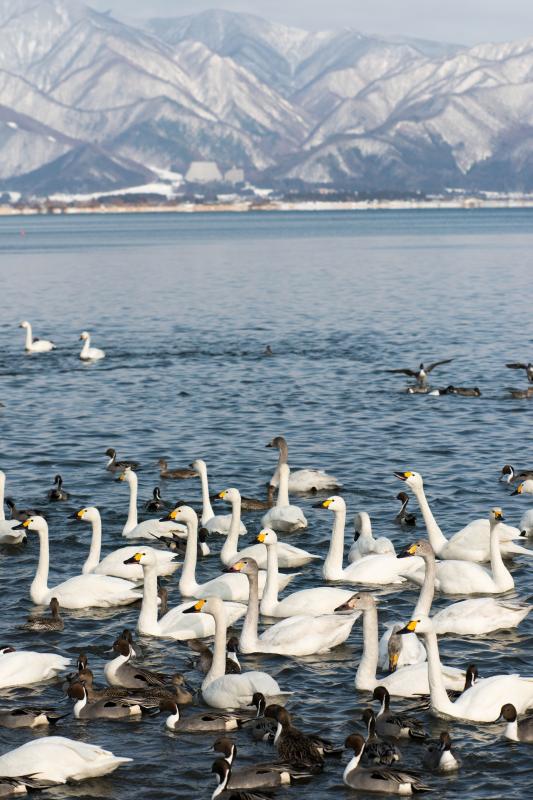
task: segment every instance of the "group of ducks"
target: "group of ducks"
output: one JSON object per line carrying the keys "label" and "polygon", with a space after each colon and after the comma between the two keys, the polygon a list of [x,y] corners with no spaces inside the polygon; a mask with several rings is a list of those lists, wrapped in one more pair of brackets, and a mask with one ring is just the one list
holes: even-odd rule
{"label": "group of ducks", "polygon": [[[234,486],[210,496],[206,463],[199,458],[186,468],[171,470],[163,459],[159,465],[163,480],[200,478],[202,499],[201,512],[183,502],[164,512],[160,492],[152,498],[162,516],[138,521],[138,463],[118,460],[115,449],[107,450],[107,469],[129,486],[129,508],[121,536],[134,542],[102,556],[102,520],[97,507],[77,509],[72,519],[92,525],[91,544],[80,574],[49,586],[49,528],[44,516],[29,509],[17,511],[17,519],[3,519],[4,474],[0,471],[0,536],[3,542],[18,543],[32,531],[39,539],[39,563],[29,591],[33,603],[50,606],[52,616],[33,616],[25,625],[26,631],[62,631],[65,624],[61,610],[141,604],[136,630],[143,636],[190,642],[197,667],[204,675],[199,694],[208,711],[182,715],[182,707],[191,703],[194,696],[183,675],[156,673],[137,663],[139,652],[128,629],[114,642],[114,657],[103,666],[107,687],[98,687],[84,654],[66,684],[76,718],[117,720],[154,711],[165,714],[165,728],[176,733],[224,734],[247,729],[254,740],[273,742],[279,759],[253,767],[234,766],[238,747],[225,736],[215,742],[216,759],[212,768],[217,784],[211,797],[252,800],[279,786],[311,780],[329,758],[347,749],[353,754],[342,775],[346,785],[360,791],[409,794],[430,788],[418,774],[391,768],[401,757],[395,741],[427,739],[418,720],[391,710],[391,697],[414,698],[429,694],[429,707],[436,716],[484,724],[505,720],[505,736],[515,741],[533,742],[533,719],[519,717],[533,705],[533,678],[505,673],[481,679],[474,664],[457,667],[441,663],[437,635],[484,635],[518,626],[532,608],[527,603],[500,597],[515,587],[505,558],[530,558],[533,552],[520,544],[532,529],[505,525],[501,508],[492,508],[486,519],[474,520],[448,539],[440,529],[425,494],[422,476],[412,471],[394,473],[417,498],[428,536],[397,552],[391,539],[373,536],[369,514],[358,513],[347,565],[343,562],[347,503],[336,493],[313,505],[334,515],[329,547],[322,565],[323,584],[281,595],[295,576],[278,570],[300,568],[323,558],[278,537],[303,530],[309,525],[301,508],[290,501],[290,492],[309,493],[339,491],[340,482],[320,469],[290,471],[286,439],[277,436],[267,446],[279,450],[267,500],[244,498]],[[348,735],[342,748],[298,729],[284,705],[293,696],[265,671],[243,669],[237,654],[269,653],[295,658],[326,653],[346,641],[362,615],[363,650],[353,681],[358,692],[371,692],[380,709],[364,709],[364,731]],[[108,773],[127,761],[97,747],[52,735],[28,743],[0,757],[0,796]],[[57,677],[67,669],[70,660],[56,654],[5,648],[0,651],[0,688],[31,685]],[[373,593],[341,585],[404,586],[408,581],[422,587],[410,619],[390,622],[379,639],[377,604]],[[0,711],[0,726],[35,728],[60,722],[61,713],[26,707]],[[446,730],[423,756],[424,769],[446,772],[460,768]],[[208,580],[197,580],[197,562],[211,553],[206,537],[225,536],[220,553],[223,571]],[[504,466],[501,479],[518,485],[513,494],[533,494],[533,471]],[[239,537],[247,531],[240,514],[249,508],[264,513],[255,543],[241,549]],[[183,558],[178,586],[183,601],[169,610],[167,590],[159,584],[177,571]],[[434,591],[463,597],[430,616]],[[406,510],[408,495],[402,491],[398,524],[411,528],[417,520]],[[215,514],[211,502],[216,498],[231,506],[231,514]],[[228,643],[228,628],[243,619],[241,633]],[[50,502],[69,499],[57,478],[54,488],[64,496],[49,495]],[[260,630],[260,616],[271,618],[274,623]],[[214,636],[213,650],[200,640]]]}
{"label": "group of ducks", "polygon": [[[51,341],[46,339],[42,339],[33,336],[31,323],[27,321],[22,321],[18,326],[26,330],[24,350],[28,353],[39,353],[50,352],[58,347]],[[91,338],[90,333],[86,331],[82,331],[78,338],[84,342],[78,358],[84,361],[95,361],[103,359],[106,355],[105,351],[91,346]]]}
{"label": "group of ducks", "polygon": [[[428,376],[438,366],[450,363],[454,359],[447,359],[427,364],[421,363],[417,369],[404,368],[388,369],[389,373],[403,374],[416,379],[416,384],[407,386],[406,392],[410,394],[426,394],[433,396],[455,395],[469,397],[481,397],[481,390],[477,387],[458,387],[451,385],[440,388],[432,388],[428,383]],[[506,368],[524,370],[529,384],[533,384],[533,363],[513,362],[505,364]],[[510,395],[516,399],[533,398],[533,385],[524,389],[508,388]]]}

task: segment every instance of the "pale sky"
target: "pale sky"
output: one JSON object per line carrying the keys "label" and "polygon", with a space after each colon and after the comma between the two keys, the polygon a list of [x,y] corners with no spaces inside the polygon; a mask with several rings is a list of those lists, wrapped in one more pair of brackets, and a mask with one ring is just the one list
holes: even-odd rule
{"label": "pale sky", "polygon": [[155,16],[178,16],[216,8],[253,13],[274,21],[309,29],[324,29],[350,27],[365,33],[398,34],[449,42],[470,44],[487,41],[501,41],[533,37],[533,0],[257,0],[170,0],[84,0],[90,5],[102,11],[111,10],[114,16],[132,21],[136,18],[147,18]]}

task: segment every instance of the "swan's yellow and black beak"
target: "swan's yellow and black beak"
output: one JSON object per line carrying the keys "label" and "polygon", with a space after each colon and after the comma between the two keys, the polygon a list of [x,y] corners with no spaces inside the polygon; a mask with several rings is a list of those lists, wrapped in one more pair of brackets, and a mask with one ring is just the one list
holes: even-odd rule
{"label": "swan's yellow and black beak", "polygon": [[406,471],[404,472],[393,472],[394,476],[403,481],[405,481],[414,474],[410,471]]}
{"label": "swan's yellow and black beak", "polygon": [[267,533],[266,535],[266,532],[260,532],[257,537],[257,541],[261,543],[264,543]]}
{"label": "swan's yellow and black beak", "polygon": [[418,545],[414,544],[410,546],[401,551],[397,556],[397,558],[401,558],[413,556],[416,554],[417,546]]}
{"label": "swan's yellow and black beak", "polygon": [[28,529],[30,524],[34,520],[30,517],[27,518],[27,519],[20,523],[20,524],[13,527],[12,530],[19,530]]}
{"label": "swan's yellow and black beak", "polygon": [[227,570],[227,572],[233,573],[237,573],[241,572],[245,565],[243,561],[239,561],[231,565]]}
{"label": "swan's yellow and black beak", "polygon": [[227,490],[222,490],[222,491],[215,495],[215,499],[225,499],[227,492]]}
{"label": "swan's yellow and black beak", "polygon": [[186,609],[184,609],[183,613],[198,613],[200,612],[207,601],[202,599],[203,600],[198,600],[195,604],[190,607]]}
{"label": "swan's yellow and black beak", "polygon": [[138,552],[134,554],[134,555],[127,559],[123,562],[125,565],[132,564],[139,564],[144,553],[140,552]]}
{"label": "swan's yellow and black beak", "polygon": [[523,492],[523,483],[520,483],[515,490],[515,491],[512,492],[512,495],[522,494]]}
{"label": "swan's yellow and black beak", "polygon": [[392,672],[391,673],[396,671],[399,659],[399,653],[395,652],[389,655],[389,672]]}
{"label": "swan's yellow and black beak", "polygon": [[400,634],[405,634],[415,632],[419,620],[412,620],[403,628],[396,632]]}
{"label": "swan's yellow and black beak", "polygon": [[327,498],[326,500],[313,504],[313,508],[323,508],[328,509],[332,503],[333,502],[333,498]]}

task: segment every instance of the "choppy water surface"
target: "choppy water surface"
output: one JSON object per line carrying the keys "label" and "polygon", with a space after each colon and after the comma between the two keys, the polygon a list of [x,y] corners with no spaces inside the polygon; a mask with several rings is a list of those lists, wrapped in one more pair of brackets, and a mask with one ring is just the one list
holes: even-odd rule
{"label": "choppy water surface", "polygon": [[[508,399],[503,387],[525,385],[524,375],[504,369],[505,361],[532,359],[531,272],[533,213],[518,211],[443,211],[331,214],[174,216],[168,215],[8,219],[0,220],[0,402],[0,466],[8,475],[6,493],[23,504],[44,504],[55,472],[60,472],[73,499],[48,508],[51,536],[51,585],[80,570],[88,545],[91,526],[70,524],[66,515],[90,503],[103,513],[105,549],[120,546],[128,499],[126,485],[115,483],[104,469],[107,446],[141,462],[140,495],[145,500],[159,481],[156,460],[163,455],[179,466],[202,456],[208,463],[212,491],[233,486],[258,497],[273,468],[276,454],[263,446],[277,433],[288,437],[292,467],[320,466],[340,477],[349,509],[347,539],[355,510],[369,510],[376,533],[391,536],[399,548],[425,529],[409,534],[393,526],[399,484],[392,470],[414,468],[424,475],[429,498],[445,532],[450,533],[498,503],[515,525],[529,504],[496,480],[504,462],[531,467],[531,402]],[[136,761],[106,779],[48,792],[49,797],[168,798],[210,797],[213,786],[209,746],[214,739],[166,734],[162,717],[127,723],[62,721],[58,733],[98,743]],[[357,729],[370,697],[354,692],[353,679],[361,651],[361,625],[357,623],[347,644],[328,655],[298,660],[259,655],[242,659],[246,668],[264,668],[296,695],[290,705],[298,725],[340,741]],[[37,537],[31,534],[27,547],[3,548],[0,564],[3,606],[0,643],[75,655],[85,649],[99,681],[112,639],[125,626],[135,627],[137,609],[90,613],[65,612],[65,633],[41,635],[16,630],[33,607],[27,594],[37,559]],[[503,725],[480,727],[451,723],[451,734],[464,764],[458,776],[429,778],[441,798],[523,798],[530,793],[531,757],[526,745],[514,746],[498,738]],[[460,667],[475,659],[482,675],[519,671],[531,675],[532,618],[515,631],[478,639],[442,639],[442,658]],[[478,385],[482,398],[406,396],[403,377],[385,375],[383,369],[449,357],[456,361],[433,374],[435,385]],[[331,760],[313,785],[278,792],[280,797],[348,797],[352,793],[342,785],[342,762]],[[187,671],[188,649],[179,643],[142,639],[143,662],[161,669]],[[314,552],[326,553],[332,515],[311,508],[312,500],[302,499],[310,529],[289,540]],[[416,588],[380,592],[380,620],[407,620],[416,600]],[[59,683],[31,690],[2,692],[1,706],[23,701],[68,709]],[[52,354],[24,356],[20,319],[32,320],[35,335],[54,339],[60,348]],[[93,331],[95,346],[106,348],[106,360],[86,366],[77,359],[82,329]],[[162,483],[164,497],[199,500],[199,481]],[[252,745],[244,733],[238,736],[242,759],[264,761],[274,755],[268,745]],[[529,597],[531,567],[520,558],[513,567],[519,597]],[[4,751],[40,734],[0,730],[0,749]],[[320,566],[310,565],[291,586],[302,589],[320,582]],[[214,575],[221,568],[216,554],[198,564],[200,580]],[[404,765],[418,768],[423,748],[414,743],[404,747]],[[261,514],[251,515],[243,544],[254,542]],[[427,727],[437,736],[446,723],[426,716]],[[171,604],[180,601],[175,579],[169,583]],[[202,676],[189,671],[188,678],[198,687]],[[266,344],[272,345],[274,357],[261,356]]]}

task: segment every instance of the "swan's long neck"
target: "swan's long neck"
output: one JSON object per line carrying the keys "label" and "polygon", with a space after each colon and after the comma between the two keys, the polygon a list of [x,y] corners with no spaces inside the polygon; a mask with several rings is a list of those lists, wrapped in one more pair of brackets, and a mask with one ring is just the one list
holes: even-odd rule
{"label": "swan's long neck", "polygon": [[278,462],[273,474],[271,481],[271,485],[279,485],[280,477],[280,468],[282,464],[288,464],[288,448],[286,443],[282,443],[279,448]]}
{"label": "swan's long neck", "polygon": [[346,508],[335,510],[329,550],[323,566],[323,575],[326,580],[338,580],[342,578],[343,568],[344,534],[346,514]]}
{"label": "swan's long neck", "polygon": [[245,653],[250,652],[254,652],[258,641],[259,602],[258,577],[257,571],[247,574],[249,585],[249,596],[247,609],[240,637],[240,650]]}
{"label": "swan's long neck", "polygon": [[437,557],[442,548],[449,542],[443,534],[432,513],[424,491],[423,485],[420,487],[414,487],[413,491],[417,499],[426,527],[429,541]]}
{"label": "swan's long neck", "polygon": [[81,352],[80,356],[87,356],[89,352],[90,348],[90,336],[87,336],[87,337],[84,341]]}
{"label": "swan's long neck", "polygon": [[5,482],[5,474],[0,470],[0,521],[5,521],[4,504]]}
{"label": "swan's long neck", "polygon": [[354,755],[348,763],[345,769],[343,774],[343,778],[345,781],[350,773],[356,770],[359,764],[363,750],[358,755]]}
{"label": "swan's long neck", "polygon": [[504,563],[501,555],[500,542],[498,531],[500,522],[491,520],[490,525],[490,551],[491,569],[493,578],[498,587],[502,591],[506,591],[514,587],[514,581],[510,573]]}
{"label": "swan's long neck", "polygon": [[32,332],[32,328],[30,324],[29,323],[26,327],[25,349],[30,350],[33,342]]}
{"label": "swan's long neck", "polygon": [[35,576],[30,588],[30,596],[33,602],[39,604],[43,602],[48,592],[49,554],[48,526],[45,521],[43,525],[38,531],[40,545],[39,552],[39,561]]}
{"label": "swan's long neck", "polygon": [[73,708],[74,717],[78,718],[82,710],[87,704],[87,693],[88,692],[84,691],[84,696],[76,702]]}
{"label": "swan's long neck", "polygon": [[137,502],[138,481],[137,477],[134,473],[130,473],[127,478],[130,491],[128,517],[122,533],[126,534],[133,530],[138,525]]}
{"label": "swan's long neck", "polygon": [[209,519],[215,517],[209,495],[209,490],[207,470],[205,466],[200,469],[201,488],[202,496],[202,512],[201,521],[202,525],[205,525]]}
{"label": "swan's long neck", "polygon": [[261,612],[266,615],[270,614],[278,603],[278,589],[279,585],[278,578],[278,564],[277,543],[267,544],[267,575],[262,597],[261,602]]}
{"label": "swan's long neck", "polygon": [[412,616],[417,619],[420,616],[429,616],[434,596],[436,572],[436,564],[435,557],[429,555],[424,557],[425,567],[424,581]]}
{"label": "swan's long neck", "polygon": [[433,630],[423,634],[426,646],[428,665],[428,674],[430,693],[431,706],[436,710],[442,713],[449,714],[454,712],[453,705],[448,696],[445,688],[438,646],[437,635]]}
{"label": "swan's long neck", "polygon": [[198,586],[195,575],[197,559],[198,535],[198,526],[197,519],[187,520],[187,533],[186,549],[179,585],[180,592],[184,597],[193,596]]}
{"label": "swan's long neck", "polygon": [[378,642],[378,617],[375,605],[363,611],[363,652],[355,678],[357,688],[366,689],[373,689],[376,684],[376,672],[378,664],[379,643]]}
{"label": "swan's long neck", "polygon": [[289,482],[289,476],[290,472],[287,463],[282,463],[279,468],[279,485],[276,505],[279,507],[285,507],[290,505],[288,486]]}
{"label": "swan's long neck", "polygon": [[102,527],[100,513],[91,520],[92,528],[92,535],[90,548],[88,556],[83,566],[82,571],[83,574],[90,573],[98,566],[100,559],[101,549]]}
{"label": "swan's long neck", "polygon": [[358,517],[359,525],[356,524],[356,528],[359,532],[361,539],[365,539],[368,541],[374,541],[372,533],[372,528],[370,518],[368,512],[359,512]]}
{"label": "swan's long neck", "polygon": [[203,689],[218,678],[224,676],[226,664],[226,647],[227,625],[226,613],[223,606],[213,614],[215,621],[215,633],[213,651],[213,655],[211,667],[204,680],[202,686]]}
{"label": "swan's long neck", "polygon": [[142,602],[137,627],[140,633],[148,635],[158,631],[157,574],[157,570],[156,566],[151,564],[143,566],[143,574],[144,580]]}
{"label": "swan's long neck", "polygon": [[238,540],[240,532],[241,510],[241,496],[232,500],[232,512],[229,530],[220,554],[221,560],[225,565],[231,565],[237,557],[238,547]]}

